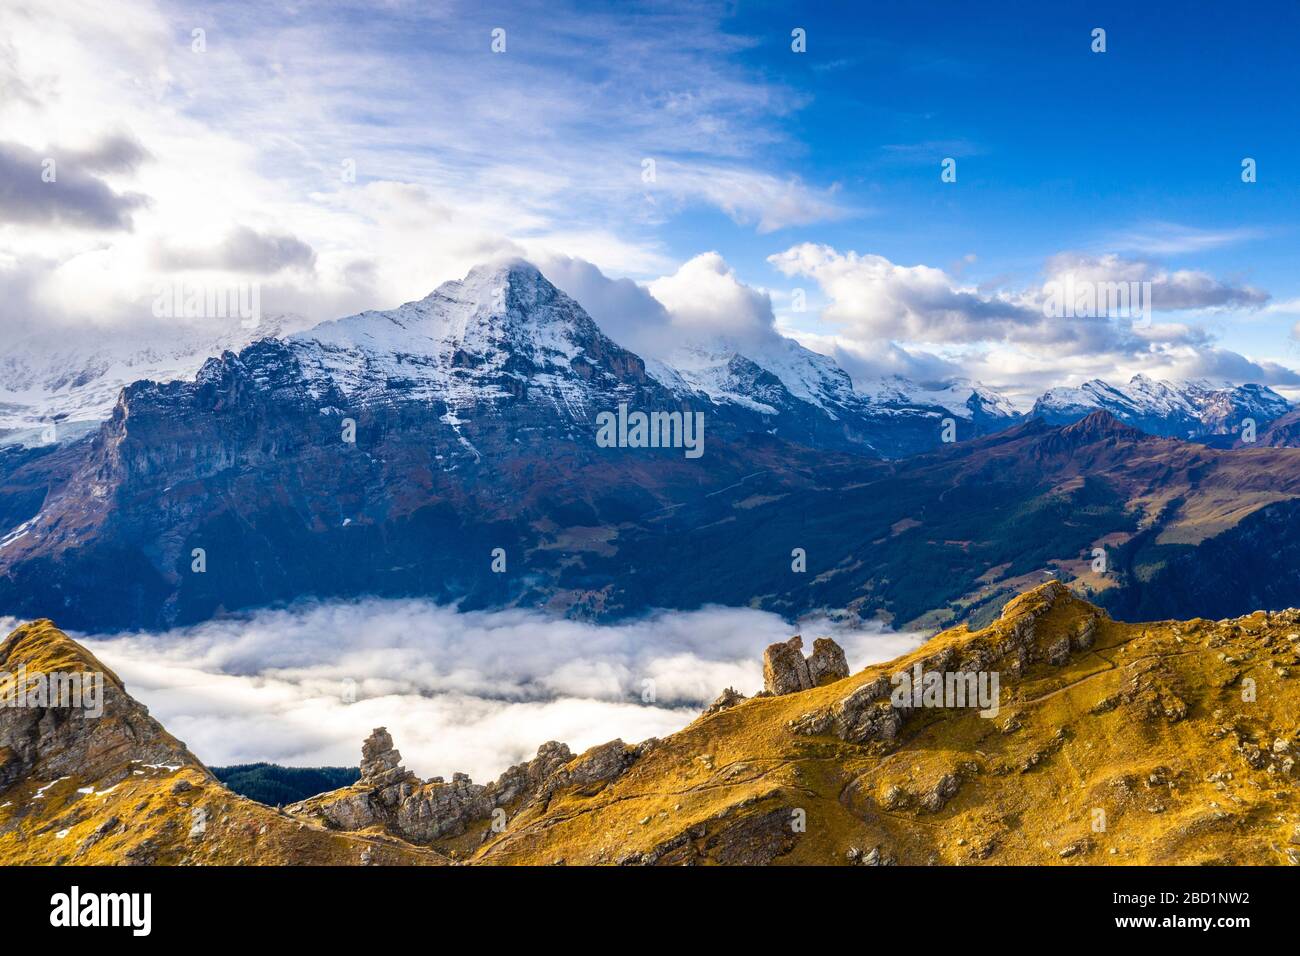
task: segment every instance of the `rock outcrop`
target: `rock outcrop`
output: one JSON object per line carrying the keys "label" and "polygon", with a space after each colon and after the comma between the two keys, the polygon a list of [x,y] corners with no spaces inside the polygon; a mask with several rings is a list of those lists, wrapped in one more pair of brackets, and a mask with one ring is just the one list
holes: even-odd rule
{"label": "rock outcrop", "polygon": [[840,680],[848,676],[849,670],[843,650],[830,638],[816,638],[812,655],[805,659],[802,652],[802,637],[797,635],[787,641],[775,643],[765,649],[763,663],[765,692],[773,696],[781,696]]}
{"label": "rock outcrop", "polygon": [[401,766],[401,757],[385,728],[377,728],[363,744],[362,775],[357,784],[292,805],[288,810],[322,819],[330,828],[356,830],[378,825],[411,844],[427,845],[444,838],[459,836],[475,827],[547,800],[556,789],[597,787],[621,775],[643,753],[655,745],[654,739],[634,748],[617,739],[595,747],[575,757],[567,745],[552,740],[541,745],[534,759],[508,768],[497,780],[482,786],[463,773],[454,773],[450,782],[437,776],[424,783]]}
{"label": "rock outcrop", "polygon": [[[128,692],[116,674],[46,619],[19,626],[0,646],[0,693],[14,704],[0,708],[0,863],[134,865],[217,864],[289,864],[354,865],[364,861],[397,864],[443,864],[447,859],[437,851],[330,831],[228,791],[182,743],[166,731]],[[80,702],[74,695],[16,697],[23,682],[31,689],[81,674]],[[372,749],[377,773],[392,786],[391,767],[398,767],[381,743]],[[93,681],[100,689],[88,694],[86,685]]]}

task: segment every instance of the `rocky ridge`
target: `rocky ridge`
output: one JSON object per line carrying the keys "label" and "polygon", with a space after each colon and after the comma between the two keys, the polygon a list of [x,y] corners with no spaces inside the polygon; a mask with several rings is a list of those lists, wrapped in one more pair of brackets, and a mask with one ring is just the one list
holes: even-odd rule
{"label": "rocky ridge", "polygon": [[[132,794],[95,813],[97,787],[67,803],[77,782],[45,781],[60,754],[80,752],[72,739],[30,752],[0,797],[0,852],[5,860],[77,862],[76,849],[102,828],[115,837],[87,860],[151,852],[159,862],[202,862],[199,850],[248,812],[304,841],[301,859],[279,844],[277,862],[318,860],[330,835],[352,862],[382,862],[402,853],[481,864],[717,863],[722,864],[1234,863],[1300,865],[1300,793],[1295,786],[1300,704],[1300,609],[1218,620],[1118,623],[1058,582],[1048,582],[1007,603],[998,619],[985,628],[952,627],[900,659],[837,677],[839,653],[828,641],[806,658],[794,640],[767,649],[774,685],[749,699],[730,687],[690,727],[635,746],[615,740],[577,755],[556,741],[486,785],[463,776],[422,781],[406,770],[388,732],[378,727],[364,743],[359,783],[283,809],[250,809],[214,782],[186,752],[162,789],[152,776],[135,782],[130,746],[101,763],[108,787],[150,784],[150,802]],[[953,678],[999,677],[995,699],[964,702],[899,694],[904,674]],[[44,643],[76,648],[46,622],[37,623]],[[161,827],[171,827],[169,842],[135,850]],[[152,729],[141,745],[181,748]],[[812,660],[828,660],[833,666],[814,681]],[[187,810],[181,819],[162,800]]]}

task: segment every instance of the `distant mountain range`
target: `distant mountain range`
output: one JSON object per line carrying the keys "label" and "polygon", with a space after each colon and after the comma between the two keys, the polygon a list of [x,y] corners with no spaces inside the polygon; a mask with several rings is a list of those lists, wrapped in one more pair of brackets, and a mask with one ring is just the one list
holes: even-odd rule
{"label": "distant mountain range", "polygon": [[[361,357],[354,387],[339,379],[346,392],[364,396],[406,389],[405,399],[426,395],[461,401],[495,372],[456,366],[457,354],[478,354],[488,346],[498,355],[552,354],[544,335],[555,333],[567,344],[553,353],[561,365],[602,332],[580,307],[548,318],[524,307],[497,329],[481,320],[490,310],[493,291],[510,287],[525,299],[529,285],[549,284],[531,264],[517,262],[472,270],[465,280],[447,283],[426,298],[388,311],[363,313],[309,328],[301,316],[265,316],[255,328],[245,328],[235,319],[178,322],[162,335],[103,335],[55,345],[47,338],[14,343],[0,360],[0,445],[36,445],[50,440],[49,423],[56,441],[74,440],[109,417],[122,389],[137,381],[171,382],[193,378],[207,361],[267,337],[290,340],[308,368],[327,373],[332,355]],[[648,378],[694,405],[755,416],[771,433],[804,443],[897,458],[940,445],[944,418],[951,418],[960,441],[1007,427],[1026,417],[998,390],[959,378],[924,383],[896,375],[856,383],[831,359],[782,336],[760,345],[716,341],[678,346],[665,361],[638,357]],[[1290,410],[1289,402],[1266,386],[1192,381],[1174,384],[1136,375],[1125,387],[1093,379],[1076,388],[1053,388],[1039,398],[1028,415],[1063,425],[1101,409],[1150,434],[1197,440],[1233,435],[1247,417],[1261,429]],[[538,380],[530,390],[536,398],[548,386]],[[569,380],[566,366],[551,386]]]}
{"label": "distant mountain range", "polygon": [[[1261,447],[1227,450],[1153,436],[1086,402],[1118,404],[1129,419],[1152,407],[1228,430],[1250,411],[1285,410],[1266,389],[1173,388],[1142,380],[1121,391],[1091,388],[1068,400],[1067,425],[1017,417],[995,394],[974,385],[921,389],[897,379],[864,394],[829,359],[792,344],[750,355],[726,347],[685,349],[674,365],[645,360],[609,339],[579,305],[524,262],[482,268],[396,310],[363,313],[209,358],[191,381],[136,382],[123,389],[106,423],[71,443],[0,448],[0,612],[31,617],[56,615],[70,627],[106,629],[168,625],[309,597],[424,596],[470,608],[526,605],[597,618],[717,603],[765,607],[791,617],[824,609],[924,626],[982,618],[1007,595],[1050,574],[1075,581],[1114,611],[1190,615],[1300,603],[1300,580],[1262,559],[1204,568],[1203,555],[1235,552],[1237,534],[1259,547],[1289,549],[1300,490],[1300,450]],[[677,448],[600,447],[595,438],[597,416],[628,409],[661,414],[705,412],[704,456],[694,461]],[[952,418],[960,443],[939,442],[943,418]],[[1111,557],[1104,574],[1091,570],[1099,547]],[[1156,587],[1176,567],[1178,584]]]}
{"label": "distant mountain range", "polygon": [[1215,384],[1201,379],[1174,384],[1137,375],[1125,386],[1114,386],[1100,380],[1091,380],[1076,388],[1053,388],[1036,401],[1030,414],[1053,424],[1067,424],[1095,411],[1104,410],[1123,422],[1150,434],[1187,439],[1232,435],[1239,432],[1244,419],[1252,419],[1260,432],[1269,423],[1287,413],[1291,406],[1283,397],[1265,386]]}

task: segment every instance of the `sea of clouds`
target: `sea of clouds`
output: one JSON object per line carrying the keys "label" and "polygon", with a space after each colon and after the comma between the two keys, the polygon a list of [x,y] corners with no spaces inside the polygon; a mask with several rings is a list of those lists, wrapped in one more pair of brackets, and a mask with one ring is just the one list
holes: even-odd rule
{"label": "sea of clouds", "polygon": [[[215,766],[262,761],[291,765],[357,765],[362,741],[374,727],[388,726],[408,768],[422,777],[465,771],[481,783],[534,754],[542,742],[559,739],[578,751],[616,737],[632,742],[671,733],[686,725],[728,685],[750,695],[762,687],[761,657],[764,646],[797,632],[777,615],[751,609],[712,607],[690,612],[657,612],[631,622],[596,624],[559,619],[528,610],[465,612],[419,600],[369,600],[273,610],[156,633],[75,636],[123,679],[129,692],[205,763]],[[844,647],[852,670],[897,656],[920,643],[920,635],[894,632],[874,623],[853,629],[820,618],[800,624],[807,650],[815,636],[832,636]]]}

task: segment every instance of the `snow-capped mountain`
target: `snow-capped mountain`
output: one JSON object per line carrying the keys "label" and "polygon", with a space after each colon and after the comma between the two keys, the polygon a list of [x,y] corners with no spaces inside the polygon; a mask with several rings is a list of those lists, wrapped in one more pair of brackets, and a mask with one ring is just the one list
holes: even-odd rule
{"label": "snow-capped mountain", "polygon": [[1251,418],[1260,427],[1286,413],[1290,407],[1286,399],[1266,386],[1253,384],[1237,385],[1198,380],[1177,383],[1155,380],[1140,374],[1133,377],[1127,385],[1116,386],[1095,378],[1078,387],[1052,388],[1037,400],[1030,414],[1054,424],[1070,423],[1098,410],[1108,411],[1121,421],[1151,434],[1188,439],[1231,434],[1239,429],[1244,419]]}
{"label": "snow-capped mountain", "polygon": [[37,336],[12,344],[0,358],[0,443],[47,443],[41,436],[54,423],[58,441],[84,432],[107,419],[123,388],[138,380],[171,381],[192,378],[208,358],[229,351],[237,351],[259,338],[277,337],[307,323],[298,316],[266,316],[254,327],[244,327],[237,318],[179,322],[163,334],[123,333],[110,330],[71,340]]}
{"label": "snow-capped mountain", "polygon": [[[962,440],[1008,427],[1022,418],[1012,404],[995,390],[963,379],[921,383],[897,375],[855,384],[832,359],[776,334],[760,343],[716,341],[681,345],[663,360],[644,359],[610,341],[577,301],[553,286],[532,264],[517,260],[476,267],[462,280],[445,283],[425,298],[389,310],[369,311],[304,329],[300,317],[270,317],[251,330],[234,321],[180,324],[154,337],[110,335],[58,346],[34,340],[14,346],[0,360],[0,444],[47,444],[76,438],[108,418],[123,387],[138,380],[179,381],[193,377],[207,360],[264,338],[283,338],[301,379],[292,385],[323,405],[330,394],[351,405],[438,402],[453,428],[460,411],[521,397],[565,422],[584,421],[631,388],[658,390],[659,401],[712,410],[725,423],[818,448],[853,449],[894,459],[937,446],[944,418],[952,417]],[[1103,408],[1122,421],[1154,434],[1204,439],[1233,434],[1248,417],[1261,426],[1287,412],[1288,402],[1268,387],[1199,381],[1174,384],[1138,376],[1122,387],[1094,379],[1076,388],[1052,388],[1037,401],[1031,414],[1061,425]]]}
{"label": "snow-capped mountain", "polygon": [[841,411],[859,406],[863,399],[855,393],[849,376],[829,358],[809,350],[789,338],[775,337],[759,346],[744,347],[724,341],[682,346],[672,353],[665,383],[673,387],[680,381],[708,395],[713,401],[752,405],[767,414],[777,414],[783,399],[763,387],[759,379],[763,372],[775,378],[778,391],[789,397],[821,409],[833,418],[837,409]]}
{"label": "snow-capped mountain", "polygon": [[962,380],[922,385],[898,376],[870,383],[866,389],[856,388],[849,375],[827,356],[809,350],[792,339],[781,337],[754,346],[722,342],[682,346],[670,354],[669,364],[647,362],[647,371],[671,389],[701,392],[717,405],[734,405],[753,410],[775,424],[778,434],[797,439],[799,428],[818,441],[834,443],[836,437],[851,445],[864,447],[885,457],[899,457],[937,445],[945,416],[957,420],[961,439],[1007,427],[1021,418],[1005,397],[985,387]]}
{"label": "snow-capped mountain", "polygon": [[385,311],[369,311],[321,324],[286,339],[306,372],[306,382],[319,393],[330,387],[339,389],[349,402],[440,401],[454,411],[522,395],[567,416],[588,417],[595,386],[624,372],[644,380],[642,361],[607,338],[577,302],[548,282],[533,265],[518,260],[504,264],[476,267],[462,280],[446,282],[425,298]]}
{"label": "snow-capped mountain", "polygon": [[[963,383],[883,382],[863,395],[830,360],[792,345],[772,349],[697,346],[673,366],[643,360],[606,337],[580,306],[524,262],[485,266],[419,300],[386,312],[366,312],[281,338],[266,338],[206,360],[192,380],[136,381],[122,390],[107,421],[82,441],[0,453],[0,608],[34,617],[55,610],[78,627],[129,628],[185,624],[236,610],[314,597],[421,596],[471,607],[535,606],[594,616],[760,600],[785,612],[858,605],[865,595],[891,593],[906,621],[960,597],[991,566],[1031,573],[1042,559],[1017,516],[1059,483],[1040,474],[1046,463],[1077,477],[1080,468],[1114,473],[1154,440],[1193,485],[1220,460],[1207,449],[1173,448],[1097,412],[1086,427],[1024,422],[970,442],[959,454],[917,455],[904,462],[880,461],[937,446],[945,416],[968,438],[1008,416],[996,393]],[[625,405],[636,411],[704,413],[699,456],[679,441],[601,443],[598,416]],[[988,530],[956,591],[949,581],[911,605],[895,584],[927,561],[944,561],[981,526]],[[1098,512],[1091,498],[1061,555],[1071,555],[1130,520],[1120,503],[1150,487],[1150,473],[1123,478],[1130,490]],[[1238,392],[1199,386],[1177,392],[1209,421]],[[837,574],[791,575],[795,547]],[[1134,384],[1124,395],[1168,397],[1174,389]],[[1295,464],[1283,454],[1272,467],[1281,483],[1291,482]],[[896,530],[905,516],[932,528],[910,537]],[[993,470],[1008,480],[990,494],[986,480]],[[944,497],[957,484],[979,493]],[[709,574],[699,574],[699,555],[710,556]],[[968,509],[988,504],[987,521]]]}
{"label": "snow-capped mountain", "polygon": [[956,378],[930,383],[919,383],[902,376],[889,376],[859,386],[859,390],[873,405],[894,408],[918,407],[943,409],[960,419],[995,422],[1002,419],[1004,426],[1019,419],[1020,414],[1008,399],[993,389],[968,379]]}
{"label": "snow-capped mountain", "polygon": [[664,361],[640,358],[608,339],[579,303],[555,287],[530,262],[514,261],[476,267],[462,280],[445,283],[427,297],[387,311],[369,311],[320,325],[287,338],[317,393],[335,386],[351,401],[436,400],[447,404],[450,412],[521,395],[570,418],[585,419],[610,397],[601,386],[630,375],[639,384],[655,383],[684,404],[748,418],[758,415],[761,430],[818,447],[851,447],[891,457],[937,445],[940,431],[937,420],[949,414],[963,421],[967,437],[1013,423],[1018,416],[1000,395],[959,382],[928,390],[898,378],[879,398],[857,394],[849,376],[831,359],[782,336],[745,346],[723,341],[682,345]]}
{"label": "snow-capped mountain", "polygon": [[237,322],[180,324],[152,337],[108,335],[70,346],[50,347],[37,342],[12,350],[0,363],[0,434],[6,444],[50,444],[52,422],[58,443],[80,436],[108,417],[123,387],[140,379],[163,383],[193,378],[207,359],[240,350],[259,338],[283,338],[301,371],[300,387],[318,400],[335,391],[350,404],[442,402],[451,421],[461,410],[520,396],[566,420],[586,420],[621,379],[666,390],[666,401],[707,408],[748,428],[816,447],[855,449],[894,458],[937,445],[944,416],[958,419],[960,439],[1011,425],[1018,417],[1001,396],[963,381],[922,386],[900,378],[883,380],[865,395],[833,360],[782,336],[743,345],[718,341],[681,346],[665,361],[638,357],[607,338],[578,302],[557,289],[533,265],[519,260],[476,267],[462,280],[445,283],[425,298],[389,310],[369,311],[305,328],[303,319],[267,318],[257,329],[245,329]]}

